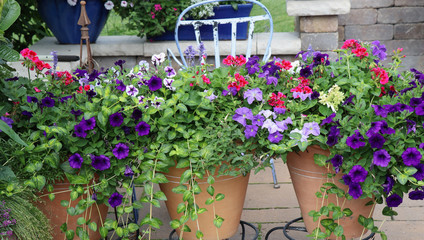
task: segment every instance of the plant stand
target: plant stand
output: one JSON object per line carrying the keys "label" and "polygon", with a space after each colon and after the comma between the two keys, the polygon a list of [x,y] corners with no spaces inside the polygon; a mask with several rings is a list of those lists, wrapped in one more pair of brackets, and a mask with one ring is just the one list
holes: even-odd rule
{"label": "plant stand", "polygon": [[[291,226],[292,224],[300,221],[304,219],[301,217],[289,221],[286,225],[285,225],[282,227],[275,227],[269,230],[265,236],[265,240],[267,240],[270,234],[275,231],[278,230],[283,230],[283,233],[286,238],[290,240],[296,240],[290,236],[287,231],[288,230],[303,232],[307,233],[306,227],[303,227]],[[362,239],[364,240],[368,240],[373,239],[373,238],[375,234],[376,233],[372,232],[366,237]]]}
{"label": "plant stand", "polygon": [[[245,240],[245,226],[247,226],[249,227],[255,231],[255,235],[252,239],[252,240],[256,240],[257,239],[259,235],[259,231],[257,227],[252,224],[241,220],[240,223],[240,224],[242,228],[241,235],[242,235],[241,240]],[[174,228],[170,234],[168,240],[177,240],[179,239],[178,236],[173,236],[176,234],[176,230]]]}

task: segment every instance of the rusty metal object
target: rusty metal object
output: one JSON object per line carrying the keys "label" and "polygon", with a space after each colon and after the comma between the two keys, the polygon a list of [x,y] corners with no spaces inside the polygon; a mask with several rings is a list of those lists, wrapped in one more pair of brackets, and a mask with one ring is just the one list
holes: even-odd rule
{"label": "rusty metal object", "polygon": [[[81,26],[81,31],[80,52],[80,67],[88,67],[88,73],[92,73],[94,66],[91,51],[89,35],[89,29],[87,26],[91,23],[86,10],[86,1],[81,1],[81,12],[80,17],[77,24]],[[87,52],[87,60],[83,65],[82,59],[83,43],[84,39],[85,41]]]}

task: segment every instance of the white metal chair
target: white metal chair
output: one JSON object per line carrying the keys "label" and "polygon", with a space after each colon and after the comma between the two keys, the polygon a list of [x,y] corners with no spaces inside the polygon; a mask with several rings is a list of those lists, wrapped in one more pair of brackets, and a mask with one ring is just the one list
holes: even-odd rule
{"label": "white metal chair", "polygon": [[169,48],[167,51],[169,60],[171,63],[171,57],[184,69],[188,67],[187,62],[180,47],[179,34],[179,27],[183,25],[193,25],[198,46],[201,40],[199,27],[203,25],[213,25],[213,32],[215,56],[215,67],[220,67],[221,62],[220,57],[218,28],[220,24],[231,24],[231,55],[235,57],[236,51],[236,43],[237,23],[241,23],[246,22],[250,23],[248,31],[247,45],[246,58],[249,58],[251,55],[253,34],[255,22],[265,20],[269,20],[270,30],[266,50],[262,61],[267,61],[271,54],[271,44],[273,33],[273,23],[271,15],[268,9],[260,2],[253,0],[244,0],[259,6],[265,11],[264,15],[218,19],[188,20],[182,20],[185,15],[192,9],[202,5],[217,2],[222,2],[227,0],[209,0],[194,4],[185,9],[179,16],[175,28],[175,40],[182,63],[179,61]]}

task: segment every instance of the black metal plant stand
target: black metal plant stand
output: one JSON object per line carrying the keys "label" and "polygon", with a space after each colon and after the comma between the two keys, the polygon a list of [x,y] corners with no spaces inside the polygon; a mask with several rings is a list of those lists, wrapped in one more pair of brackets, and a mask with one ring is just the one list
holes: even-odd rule
{"label": "black metal plant stand", "polygon": [[[252,224],[241,220],[240,223],[242,230],[241,235],[241,240],[245,240],[245,234],[246,234],[245,230],[245,226],[247,226],[254,230],[255,231],[255,235],[252,239],[252,240],[256,240],[257,239],[259,235],[259,231],[257,227]],[[168,239],[171,240],[177,240],[179,239],[178,236],[174,236],[176,232],[175,228],[170,234]]]}
{"label": "black metal plant stand", "polygon": [[[291,226],[292,224],[300,221],[304,219],[301,217],[299,217],[288,222],[285,226],[281,227],[275,227],[269,230],[266,235],[265,238],[265,240],[267,240],[270,234],[275,231],[278,230],[283,230],[283,233],[286,238],[290,240],[296,240],[290,236],[287,231],[288,230],[303,232],[307,232],[306,227],[301,227]],[[367,237],[363,238],[363,240],[369,240],[374,239],[375,232],[371,232]]]}

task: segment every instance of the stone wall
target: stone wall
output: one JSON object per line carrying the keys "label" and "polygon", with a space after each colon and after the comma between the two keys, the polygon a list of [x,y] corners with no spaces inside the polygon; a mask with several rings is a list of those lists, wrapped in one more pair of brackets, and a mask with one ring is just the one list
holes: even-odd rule
{"label": "stone wall", "polygon": [[351,9],[349,13],[338,16],[338,30],[339,48],[345,39],[357,39],[363,41],[371,41],[378,40],[386,46],[388,55],[392,55],[394,49],[403,48],[403,53],[406,57],[403,62],[404,69],[408,69],[412,67],[416,68],[420,70],[424,70],[424,0],[351,0]]}

